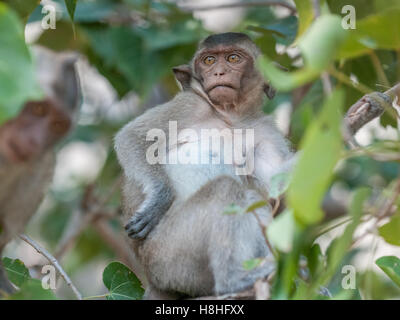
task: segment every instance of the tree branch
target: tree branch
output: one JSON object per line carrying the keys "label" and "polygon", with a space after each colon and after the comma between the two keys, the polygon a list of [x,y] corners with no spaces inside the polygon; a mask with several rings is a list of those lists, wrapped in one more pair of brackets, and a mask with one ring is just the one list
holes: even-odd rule
{"label": "tree branch", "polygon": [[[351,136],[355,135],[358,130],[366,124],[372,120],[382,115],[385,110],[384,106],[377,104],[372,104],[366,100],[368,96],[364,96],[349,108],[345,116],[344,121],[345,126],[348,132],[346,138],[344,139],[349,140]],[[383,93],[390,98],[392,103],[394,100],[400,101],[400,83],[399,83],[393,87],[385,92]]]}
{"label": "tree branch", "polygon": [[57,270],[70,288],[71,288],[78,300],[82,300],[82,296],[81,294],[74,285],[69,277],[58,262],[56,258],[50,254],[47,250],[42,247],[35,241],[29,237],[25,235],[22,234],[18,237],[27,243],[31,246],[39,253],[45,257]]}
{"label": "tree branch", "polygon": [[104,198],[94,201],[92,199],[93,185],[88,186],[85,193],[84,198],[81,204],[81,208],[75,213],[64,232],[55,254],[58,259],[61,259],[64,255],[75,243],[77,239],[86,228],[91,223],[101,215],[111,217],[112,212],[110,216],[106,214],[105,207],[107,203],[121,185],[121,175],[115,181]]}

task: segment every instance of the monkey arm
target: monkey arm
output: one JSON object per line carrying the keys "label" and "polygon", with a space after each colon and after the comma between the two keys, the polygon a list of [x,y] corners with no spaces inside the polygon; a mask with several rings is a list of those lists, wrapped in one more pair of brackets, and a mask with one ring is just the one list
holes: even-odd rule
{"label": "monkey arm", "polygon": [[0,180],[0,192],[1,196],[0,209],[0,224],[4,230],[0,234],[0,250],[17,234],[23,231],[29,220],[37,210],[51,182],[56,159],[53,151],[49,150],[43,155],[31,162],[17,165],[13,164],[3,165],[0,169],[0,177],[6,177]]}
{"label": "monkey arm", "polygon": [[[124,127],[117,135],[115,139],[115,149],[120,163],[123,169],[125,177],[124,194],[124,206],[128,211],[129,219],[125,228],[131,238],[138,239],[144,239],[152,229],[153,229],[164,214],[170,207],[174,199],[174,192],[169,182],[168,177],[162,165],[158,163],[151,165],[146,157],[147,148],[153,143],[146,141],[146,130],[141,124],[146,122],[146,128],[151,128],[151,117],[153,112],[148,112]],[[144,200],[138,198],[144,195]],[[155,123],[153,127],[157,127]]]}
{"label": "monkey arm", "polygon": [[276,149],[276,145],[266,140],[256,145],[254,152],[255,159],[253,176],[253,182],[258,190],[268,197],[270,187],[271,179],[274,176],[283,173],[290,173],[297,162],[298,158],[298,153],[294,154],[286,147],[282,148],[282,144]]}

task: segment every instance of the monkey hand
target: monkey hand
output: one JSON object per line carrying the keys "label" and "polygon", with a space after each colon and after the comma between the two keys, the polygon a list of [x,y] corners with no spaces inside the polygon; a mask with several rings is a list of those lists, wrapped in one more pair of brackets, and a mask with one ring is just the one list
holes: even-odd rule
{"label": "monkey hand", "polygon": [[158,223],[162,217],[169,209],[174,199],[172,192],[172,190],[165,186],[161,188],[157,192],[153,192],[154,196],[149,199],[153,200],[146,200],[147,205],[140,208],[132,217],[125,227],[129,237],[139,240],[146,238],[147,236],[154,228]]}

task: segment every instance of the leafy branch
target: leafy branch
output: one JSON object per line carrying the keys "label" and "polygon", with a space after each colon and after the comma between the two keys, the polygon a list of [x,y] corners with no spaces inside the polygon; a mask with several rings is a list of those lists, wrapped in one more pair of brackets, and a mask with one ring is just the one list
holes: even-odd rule
{"label": "leafy branch", "polygon": [[78,300],[82,300],[82,295],[75,286],[67,274],[61,266],[55,257],[52,255],[44,248],[36,242],[36,241],[25,235],[22,234],[18,237],[27,243],[31,246],[39,253],[42,255],[55,267],[67,284],[71,289],[74,293]]}

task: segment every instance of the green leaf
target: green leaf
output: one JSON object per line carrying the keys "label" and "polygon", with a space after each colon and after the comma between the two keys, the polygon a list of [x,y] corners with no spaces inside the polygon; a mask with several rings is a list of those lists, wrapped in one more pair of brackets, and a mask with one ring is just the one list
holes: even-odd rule
{"label": "green leaf", "polygon": [[299,25],[297,34],[297,38],[304,34],[304,33],[309,27],[312,23],[314,18],[314,11],[312,5],[312,1],[310,0],[294,0],[297,10],[299,17]]}
{"label": "green leaf", "polygon": [[272,114],[276,109],[287,103],[291,103],[292,96],[290,95],[292,94],[284,93],[277,93],[273,99],[271,100],[268,99],[263,107],[263,111],[268,114]]}
{"label": "green leaf", "polygon": [[160,73],[163,68],[161,57],[156,56],[145,47],[143,40],[133,28],[121,27],[101,28],[95,27],[84,26],[84,30],[90,42],[92,50],[101,58],[98,62],[102,69],[99,69],[101,73],[106,67],[109,70],[115,70],[121,74],[128,82],[132,89],[141,94],[145,94],[153,83],[160,77]]}
{"label": "green leaf", "polygon": [[375,263],[381,268],[390,279],[400,287],[400,259],[394,256],[385,256],[378,259],[377,259]]}
{"label": "green leaf", "polygon": [[44,289],[40,280],[36,279],[30,279],[23,283],[18,292],[9,297],[12,300],[55,300],[57,299],[55,295],[52,290],[48,289]]}
{"label": "green leaf", "polygon": [[295,235],[296,227],[294,218],[292,210],[286,209],[285,211],[278,215],[270,224],[267,229],[267,236],[271,244],[277,249],[282,252],[289,252],[292,250],[294,235]]}
{"label": "green leaf", "polygon": [[324,265],[324,257],[320,248],[319,244],[313,244],[311,248],[310,247],[307,253],[308,263],[308,267],[310,270],[311,275],[316,275],[323,269]]}
{"label": "green leaf", "polygon": [[103,282],[105,286],[109,289],[110,293],[107,297],[108,300],[138,300],[142,298],[144,291],[142,287],[141,283],[134,273],[127,267],[121,263],[117,262],[111,262],[105,269],[103,273]]}
{"label": "green leaf", "polygon": [[265,259],[261,258],[255,258],[253,259],[252,259],[244,261],[243,266],[244,269],[248,271],[252,270],[259,266],[263,261]]}
{"label": "green leaf", "polygon": [[31,279],[31,277],[29,273],[29,271],[21,260],[17,259],[14,260],[7,257],[4,257],[2,260],[3,265],[7,273],[7,275],[10,281],[18,287],[20,287],[26,282]]}
{"label": "green leaf", "polygon": [[396,49],[400,48],[400,7],[396,7],[380,12],[374,15],[370,15],[362,19],[357,21],[356,28],[347,30],[348,36],[346,41],[340,49],[338,54],[338,58],[352,58],[367,53],[372,49]]}
{"label": "green leaf", "polygon": [[269,197],[273,199],[276,199],[286,191],[289,185],[290,179],[291,174],[287,172],[283,172],[273,176],[270,180],[270,184]]}
{"label": "green leaf", "polygon": [[340,128],[341,120],[341,113],[344,97],[342,91],[335,91],[325,102],[322,110],[315,121],[311,125],[308,129],[300,145],[302,153],[293,173],[292,180],[288,190],[287,197],[289,205],[294,211],[294,215],[299,222],[306,225],[315,223],[321,220],[323,216],[320,206],[325,192],[328,187],[332,177],[334,167],[339,159],[342,146],[342,140]]}
{"label": "green leaf", "polygon": [[302,37],[299,41],[299,47],[301,51],[307,67],[318,72],[326,68],[331,63],[334,58],[338,48],[344,41],[346,37],[346,33],[341,25],[341,18],[336,15],[323,15],[318,18],[315,21],[307,32]]}
{"label": "green leaf", "polygon": [[171,68],[189,60],[194,50],[194,45],[203,34],[200,24],[192,20],[188,21],[177,21],[166,30],[162,26],[137,27],[133,28],[126,26],[105,27],[98,24],[81,24],[79,30],[83,30],[90,44],[92,53],[89,57],[99,70],[114,86],[118,92],[125,92],[117,88],[123,83],[144,97],[158,80],[167,75],[171,75]]}
{"label": "green leaf", "polygon": [[253,203],[253,204],[246,208],[246,212],[249,213],[247,212],[252,212],[259,208],[261,208],[267,206],[267,202],[265,201],[260,201]]}
{"label": "green leaf", "polygon": [[40,98],[39,90],[36,81],[32,59],[29,51],[25,43],[24,38],[23,28],[16,14],[4,4],[0,2],[0,98],[0,125],[5,121],[15,116],[19,111],[25,101],[29,98]]}
{"label": "green leaf", "polygon": [[19,16],[23,19],[27,19],[29,16],[39,4],[41,0],[2,0],[20,15]]}
{"label": "green leaf", "polygon": [[116,14],[119,8],[119,4],[109,0],[97,0],[95,1],[80,1],[75,11],[74,16],[74,22],[82,22],[87,23],[91,22],[94,23],[105,20],[111,16]]}
{"label": "green leaf", "polygon": [[288,91],[293,89],[318,77],[320,73],[330,65],[334,61],[339,47],[345,41],[346,33],[341,24],[341,18],[336,15],[325,14],[319,17],[315,21],[305,34],[299,39],[298,44],[303,56],[305,67],[299,70],[290,73],[279,70],[269,58],[265,56],[260,58],[257,63],[264,77],[270,81],[273,86],[282,91]]}
{"label": "green leaf", "polygon": [[[254,31],[261,33],[265,35],[272,35],[276,42],[284,45],[290,45],[294,40],[296,35],[297,29],[297,18],[294,16],[290,16],[285,18],[275,21],[266,25],[256,26],[249,26],[248,29]],[[262,52],[266,53],[263,49]],[[268,45],[272,45],[269,42]]]}
{"label": "green leaf", "polygon": [[[328,5],[332,13],[337,14],[338,14],[344,17],[344,16],[349,13],[344,14],[344,12],[342,15],[342,10],[345,5],[350,5],[354,7],[356,14],[356,19],[359,20],[369,15],[374,14],[378,11],[378,8],[375,8],[374,4],[374,0],[350,0],[352,1],[344,0],[327,0]],[[384,0],[382,1],[388,2],[388,0]]]}
{"label": "green leaf", "polygon": [[64,0],[70,17],[72,21],[74,20],[74,16],[77,2],[77,0]]}
{"label": "green leaf", "polygon": [[[388,110],[382,114],[379,118],[380,123],[383,127],[387,128],[388,126],[393,128],[397,128],[397,124],[398,124],[397,120],[393,115],[394,113],[395,115],[397,111],[392,107],[389,108],[392,110]],[[395,112],[392,114],[390,112],[390,111]]]}
{"label": "green leaf", "polygon": [[384,238],[385,241],[390,244],[400,246],[400,214],[397,214],[392,217],[390,221],[379,228],[379,232],[380,236]]}
{"label": "green leaf", "polygon": [[147,28],[138,28],[137,31],[140,36],[145,40],[145,45],[147,49],[153,51],[157,50],[161,50],[184,44],[189,44],[198,41],[203,34],[200,31],[200,24],[198,21],[190,20],[180,21],[176,23],[172,23],[167,29],[161,29],[154,26]]}
{"label": "green leaf", "polygon": [[347,250],[351,244],[353,238],[353,234],[356,228],[359,224],[363,213],[363,207],[365,200],[370,196],[371,190],[367,188],[358,188],[354,194],[352,202],[349,211],[349,215],[353,218],[350,224],[346,228],[343,234],[339,237],[334,240],[331,244],[327,251],[328,261],[328,269],[325,275],[327,279],[332,275],[333,275],[339,265],[346,254]]}
{"label": "green leaf", "polygon": [[74,32],[70,22],[63,20],[59,20],[61,21],[57,21],[57,25],[56,29],[49,29],[44,31],[36,43],[40,45],[55,51],[61,51],[74,50],[79,51],[84,50],[86,45],[86,41],[80,32]]}

